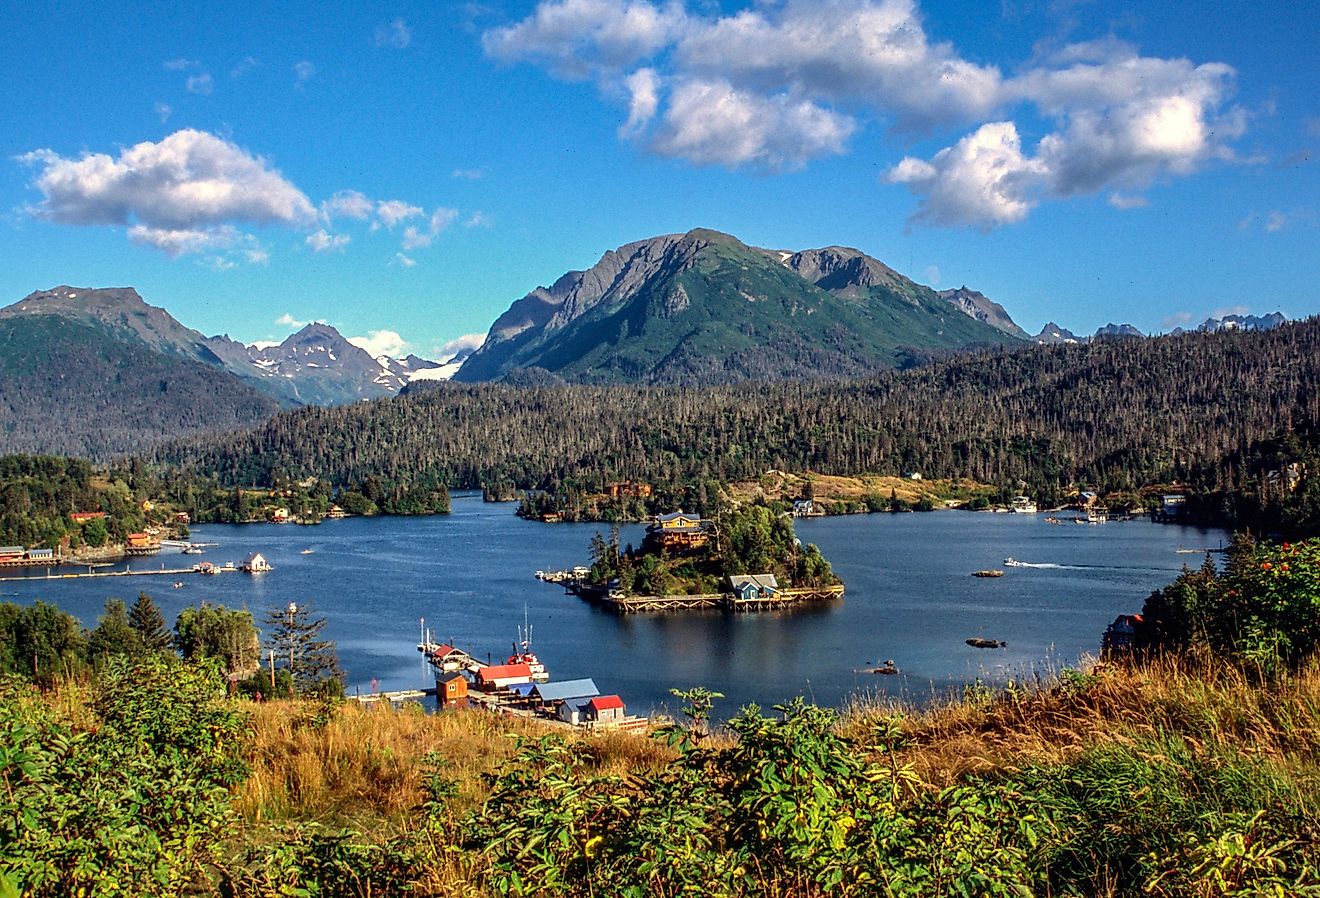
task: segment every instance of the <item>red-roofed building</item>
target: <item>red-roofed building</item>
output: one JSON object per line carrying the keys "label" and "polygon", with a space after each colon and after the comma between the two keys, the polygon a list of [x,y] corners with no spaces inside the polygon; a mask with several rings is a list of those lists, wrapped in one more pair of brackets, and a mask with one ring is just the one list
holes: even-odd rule
{"label": "red-roofed building", "polygon": [[1121,614],[1109,626],[1104,635],[1102,645],[1102,654],[1129,652],[1135,647],[1135,637],[1144,625],[1144,620],[1141,614]]}
{"label": "red-roofed building", "polygon": [[492,691],[510,686],[519,683],[532,683],[532,673],[530,668],[525,662],[516,664],[496,665],[479,668],[476,673],[476,682],[477,688],[487,691]]}
{"label": "red-roofed building", "polygon": [[583,717],[586,722],[600,724],[612,723],[623,720],[626,715],[626,709],[623,701],[617,694],[592,697],[583,708]]}

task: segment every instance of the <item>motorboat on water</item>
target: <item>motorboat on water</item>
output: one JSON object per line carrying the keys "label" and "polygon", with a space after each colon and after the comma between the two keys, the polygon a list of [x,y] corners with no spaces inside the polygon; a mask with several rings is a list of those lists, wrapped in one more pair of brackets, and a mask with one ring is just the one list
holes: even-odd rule
{"label": "motorboat on water", "polygon": [[526,664],[531,673],[531,677],[534,682],[547,682],[550,678],[548,670],[531,649],[531,637],[532,629],[527,618],[527,611],[525,606],[525,616],[524,625],[518,629],[518,639],[513,645],[513,652],[506,661],[507,664]]}
{"label": "motorboat on water", "polygon": [[1022,567],[1027,566],[1026,563],[1017,560],[1012,557],[1008,557],[1004,560],[1003,564],[1008,567]]}

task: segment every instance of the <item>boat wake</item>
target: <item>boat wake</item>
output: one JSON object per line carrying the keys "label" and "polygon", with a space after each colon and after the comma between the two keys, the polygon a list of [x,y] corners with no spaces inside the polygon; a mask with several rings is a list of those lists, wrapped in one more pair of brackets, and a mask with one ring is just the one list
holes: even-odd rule
{"label": "boat wake", "polygon": [[1118,571],[1129,572],[1136,571],[1165,573],[1164,569],[1154,568],[1144,568],[1108,565],[1092,565],[1045,563],[1036,563],[1020,561],[1009,557],[1003,562],[1006,567],[1030,568],[1035,569],[1060,570],[1095,571]]}

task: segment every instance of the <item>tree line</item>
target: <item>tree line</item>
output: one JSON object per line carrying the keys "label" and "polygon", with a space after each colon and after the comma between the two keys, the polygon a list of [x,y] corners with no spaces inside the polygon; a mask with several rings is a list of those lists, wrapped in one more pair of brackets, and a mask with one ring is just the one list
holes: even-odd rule
{"label": "tree line", "polygon": [[[970,478],[1054,503],[1077,487],[1124,493],[1152,484],[1183,485],[1202,497],[1189,507],[1217,523],[1312,528],[1320,521],[1320,470],[1316,454],[1320,391],[1320,321],[1310,320],[1259,333],[1223,332],[991,352],[937,361],[913,370],[864,378],[669,388],[428,384],[391,399],[334,408],[305,408],[277,416],[250,431],[183,439],[152,452],[151,459],[230,483],[266,484],[317,476],[342,489],[378,479],[401,493],[449,488],[593,491],[626,479],[685,489],[755,477],[770,469],[841,474],[923,472],[926,476]],[[1295,462],[1296,478],[1283,470]]]}

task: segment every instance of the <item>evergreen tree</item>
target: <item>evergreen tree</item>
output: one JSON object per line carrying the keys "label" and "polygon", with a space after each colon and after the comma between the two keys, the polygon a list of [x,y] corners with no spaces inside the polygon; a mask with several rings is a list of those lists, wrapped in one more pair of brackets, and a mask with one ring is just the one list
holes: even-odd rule
{"label": "evergreen tree", "polygon": [[94,662],[102,661],[114,655],[136,656],[143,654],[144,648],[141,636],[131,623],[123,601],[116,598],[106,600],[103,614],[98,621],[98,625],[89,637],[88,654]]}
{"label": "evergreen tree", "polygon": [[151,597],[146,592],[141,592],[129,611],[129,620],[133,628],[138,634],[145,649],[150,652],[166,651],[171,647],[172,639],[166,628],[163,616]]}
{"label": "evergreen tree", "polygon": [[335,642],[320,637],[327,621],[325,617],[317,615],[310,602],[290,603],[284,608],[271,609],[262,621],[267,634],[265,649],[274,654],[276,665],[285,667],[291,672],[297,691],[305,694],[331,682],[340,684],[342,672],[339,666]]}
{"label": "evergreen tree", "polygon": [[185,660],[192,660],[213,657],[222,659],[229,676],[242,676],[255,672],[260,663],[258,634],[250,612],[235,610],[203,602],[199,607],[184,609],[177,618],[175,628],[175,643]]}

